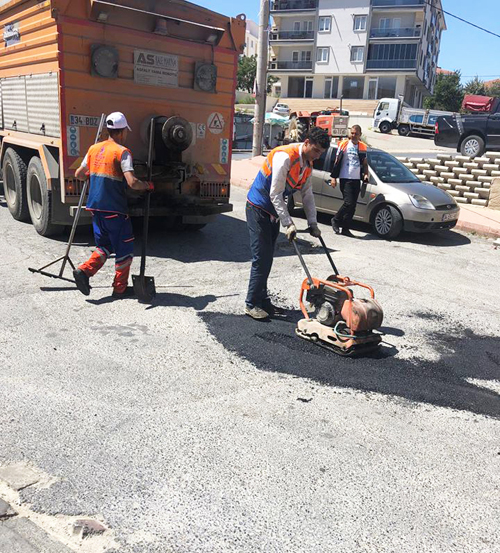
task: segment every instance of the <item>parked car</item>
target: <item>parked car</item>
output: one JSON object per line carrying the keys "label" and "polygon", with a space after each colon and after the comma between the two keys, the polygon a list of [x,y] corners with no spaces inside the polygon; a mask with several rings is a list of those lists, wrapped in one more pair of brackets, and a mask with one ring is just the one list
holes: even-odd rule
{"label": "parked car", "polygon": [[283,103],[278,103],[274,106],[273,111],[273,113],[284,116],[289,116],[290,114],[290,109],[288,105]]}
{"label": "parked car", "polygon": [[[431,184],[421,182],[414,174],[391,154],[377,149],[368,149],[368,158],[370,177],[369,183],[362,185],[354,219],[371,225],[378,236],[388,239],[396,238],[403,230],[413,232],[429,232],[452,228],[456,225],[460,209],[452,196]],[[313,174],[313,190],[318,212],[334,215],[340,208],[343,202],[340,186],[333,188],[329,185],[331,169],[336,155],[336,146],[332,146],[314,163]],[[300,192],[290,197],[288,208],[292,210],[302,207]]]}
{"label": "parked car", "polygon": [[486,104],[490,97],[485,97],[485,111],[469,114],[458,114],[440,117],[436,121],[434,142],[438,146],[455,148],[464,155],[472,157],[481,156],[486,150],[500,151],[500,100],[496,99]]}

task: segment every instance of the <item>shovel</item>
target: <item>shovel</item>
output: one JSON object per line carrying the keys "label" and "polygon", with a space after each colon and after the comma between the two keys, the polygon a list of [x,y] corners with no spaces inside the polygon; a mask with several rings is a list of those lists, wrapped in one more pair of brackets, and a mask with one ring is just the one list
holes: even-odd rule
{"label": "shovel", "polygon": [[[140,275],[132,275],[133,285],[134,292],[140,301],[146,303],[150,303],[156,295],[156,291],[154,278],[150,276],[145,276],[147,243],[148,237],[149,216],[150,206],[150,191],[146,191],[145,204],[143,216],[143,225]],[[152,171],[154,144],[155,121],[153,117],[150,124],[150,129],[148,155],[148,181],[152,181]]]}

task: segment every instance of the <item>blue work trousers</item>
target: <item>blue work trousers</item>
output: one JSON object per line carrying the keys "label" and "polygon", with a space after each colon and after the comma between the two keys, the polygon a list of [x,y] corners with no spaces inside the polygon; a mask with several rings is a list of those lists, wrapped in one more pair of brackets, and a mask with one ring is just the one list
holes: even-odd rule
{"label": "blue work trousers", "polygon": [[246,213],[247,223],[250,239],[250,247],[252,255],[252,261],[250,277],[246,303],[250,308],[257,307],[264,308],[270,301],[267,288],[267,282],[272,266],[276,241],[278,237],[280,228],[279,221],[263,210],[247,202],[246,207]]}

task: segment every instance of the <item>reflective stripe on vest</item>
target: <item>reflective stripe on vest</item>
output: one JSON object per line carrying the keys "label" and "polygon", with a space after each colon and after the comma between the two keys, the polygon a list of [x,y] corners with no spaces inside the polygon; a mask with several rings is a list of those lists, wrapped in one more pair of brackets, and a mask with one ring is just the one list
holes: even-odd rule
{"label": "reflective stripe on vest", "polygon": [[290,159],[290,168],[287,175],[287,183],[294,189],[300,190],[300,189],[306,182],[312,172],[312,168],[310,164],[306,162],[307,164],[301,176],[300,157],[300,144],[290,144],[273,149],[268,155],[262,167],[261,171],[266,178],[270,176],[272,172],[272,167],[274,155],[278,152],[286,152]]}

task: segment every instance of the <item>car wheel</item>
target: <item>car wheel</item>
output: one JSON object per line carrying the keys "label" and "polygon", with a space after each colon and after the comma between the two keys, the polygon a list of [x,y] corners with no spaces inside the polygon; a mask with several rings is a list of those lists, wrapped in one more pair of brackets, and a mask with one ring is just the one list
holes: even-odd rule
{"label": "car wheel", "polygon": [[410,133],[410,127],[407,125],[402,125],[398,126],[398,134],[401,136],[408,136]]}
{"label": "car wheel", "polygon": [[471,157],[481,156],[485,150],[485,145],[484,141],[480,136],[474,135],[470,135],[464,139],[462,143],[460,148],[462,155],[465,155]]}
{"label": "car wheel", "polygon": [[47,182],[41,161],[38,157],[33,157],[30,161],[28,166],[26,183],[27,193],[27,200],[29,212],[33,225],[38,233],[45,237],[52,236],[61,233],[64,228],[62,225],[55,225],[51,223],[51,191],[48,190]]}
{"label": "car wheel", "polygon": [[403,219],[401,214],[395,207],[388,205],[384,205],[379,208],[375,214],[373,221],[373,227],[376,234],[381,237],[387,239],[394,239],[400,234],[403,228]]}
{"label": "car wheel", "polygon": [[380,132],[386,134],[391,132],[392,128],[391,124],[389,122],[385,121],[384,121],[380,123],[379,128]]}
{"label": "car wheel", "polygon": [[13,148],[7,148],[4,158],[2,171],[4,179],[4,195],[9,210],[12,216],[15,220],[27,222],[30,220],[30,216],[27,203],[26,184],[27,167],[23,160]]}

